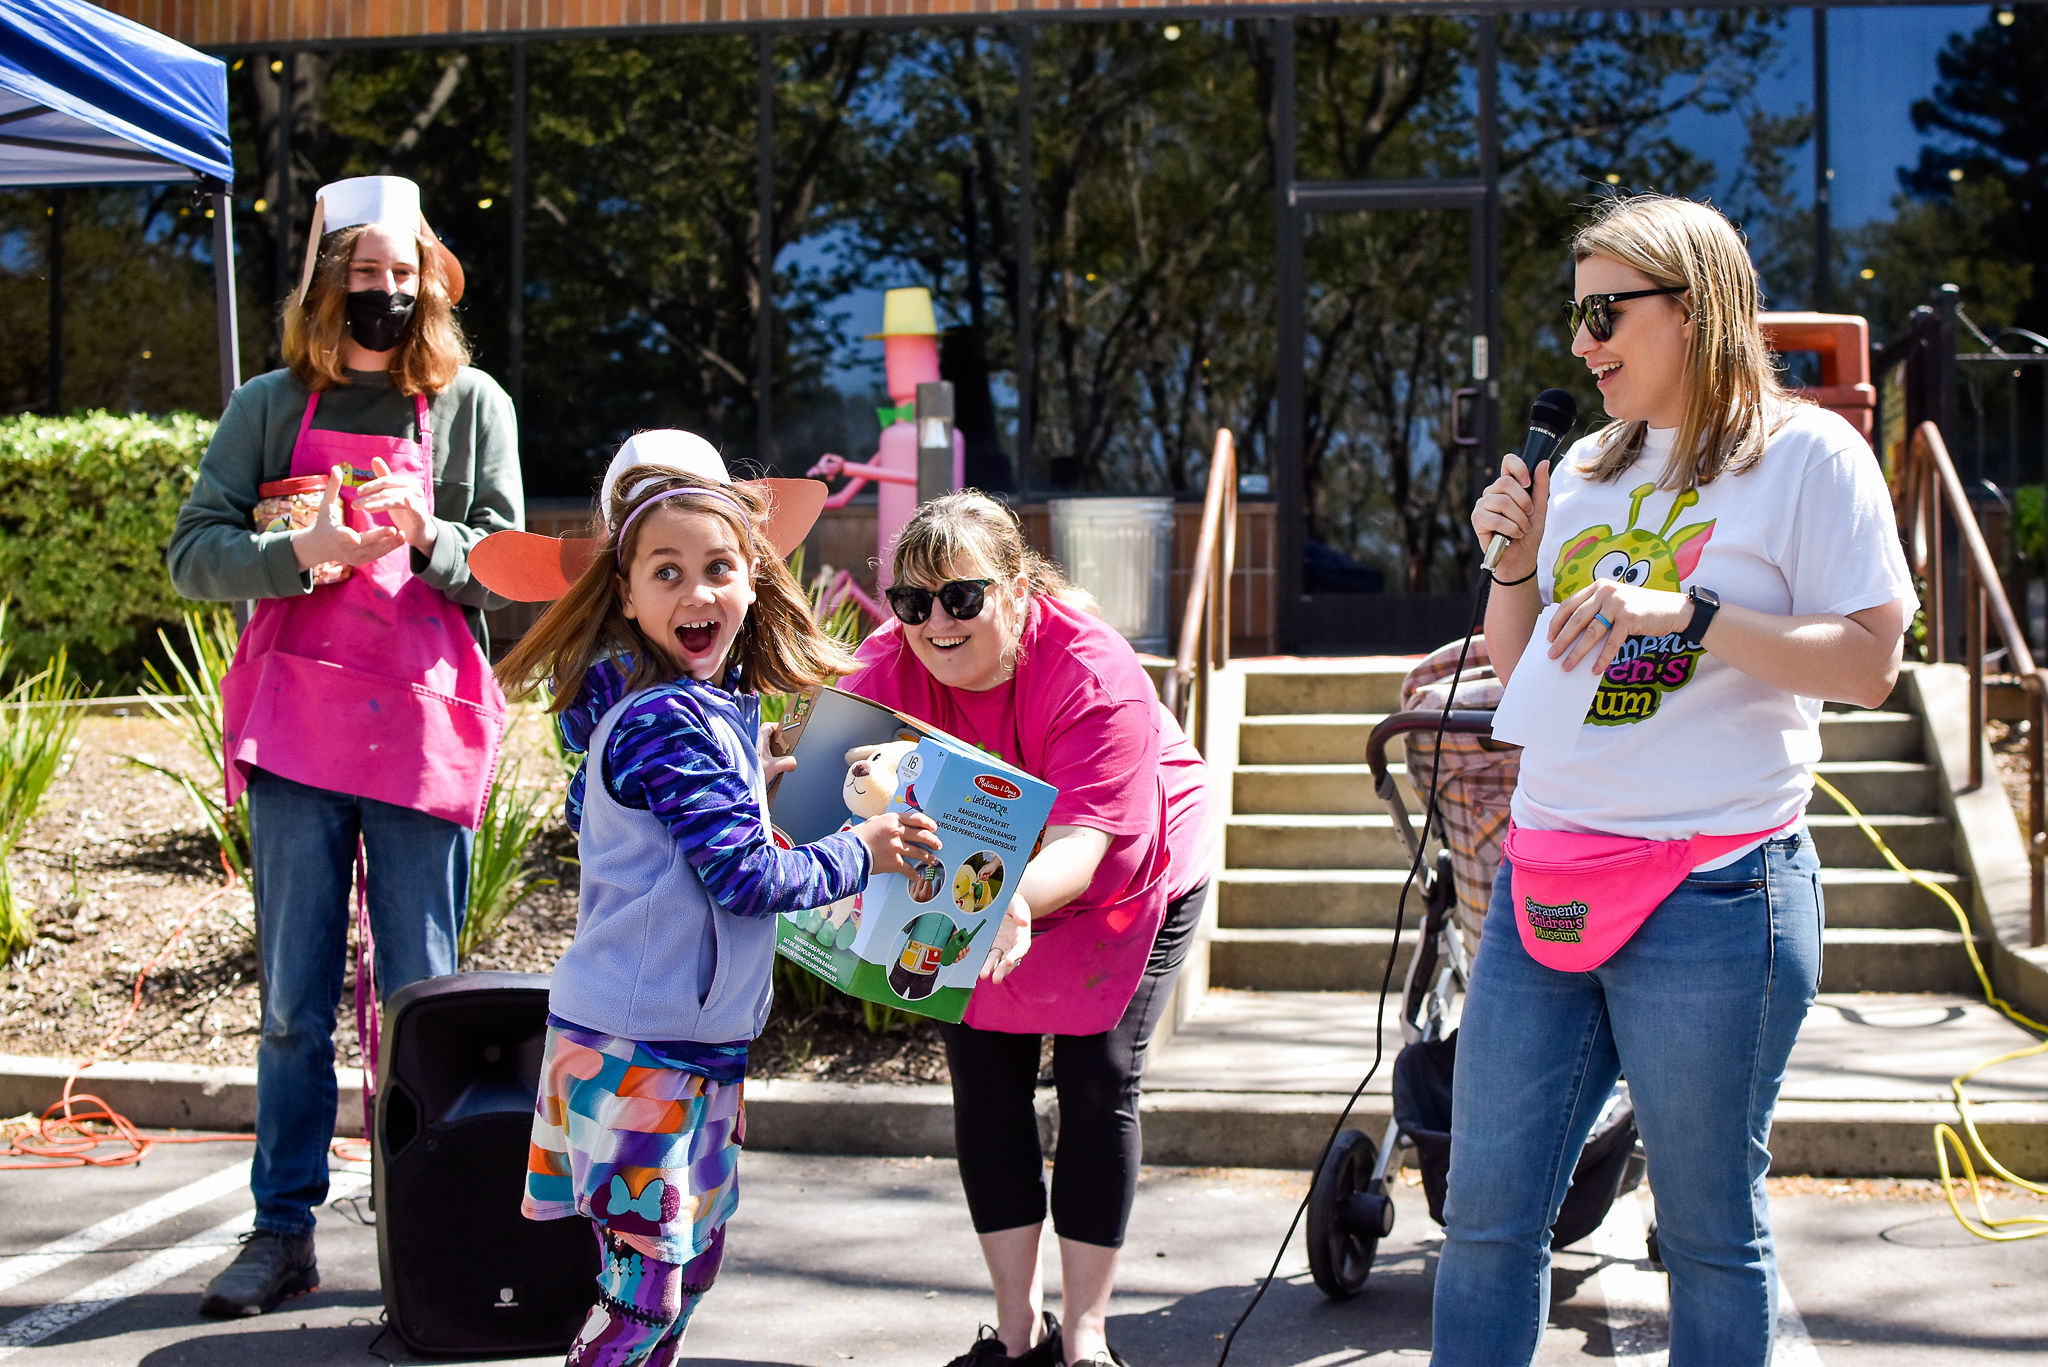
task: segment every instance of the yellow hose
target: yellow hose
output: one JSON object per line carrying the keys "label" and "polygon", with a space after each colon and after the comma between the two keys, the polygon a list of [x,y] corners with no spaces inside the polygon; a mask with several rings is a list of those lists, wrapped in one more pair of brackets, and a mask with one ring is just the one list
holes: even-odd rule
{"label": "yellow hose", "polygon": [[[1969,1232],[1983,1239],[2002,1242],[2048,1236],[2048,1217],[1992,1217],[1987,1210],[1971,1155],[1973,1149],[1987,1170],[2025,1190],[2048,1197],[2048,1186],[2019,1177],[1995,1159],[1977,1131],[1964,1084],[1990,1068],[2023,1058],[2048,1053],[2048,1039],[1987,1059],[1952,1079],[1951,1086],[1966,1143],[1946,1122],[1932,1128],[1943,1193],[1956,1219]],[[1968,914],[1945,888],[1901,861],[1870,822],[1835,786],[1816,773],[1814,783],[1845,811],[1873,843],[1889,866],[1938,898],[1953,915],[1963,938],[1964,948],[1987,1003],[2022,1028],[2039,1035],[2048,1035],[2048,1027],[2016,1010],[1996,993],[1977,949]],[[1951,1146],[1960,1162],[1976,1213],[1975,1221],[1961,1209],[1948,1159]]]}

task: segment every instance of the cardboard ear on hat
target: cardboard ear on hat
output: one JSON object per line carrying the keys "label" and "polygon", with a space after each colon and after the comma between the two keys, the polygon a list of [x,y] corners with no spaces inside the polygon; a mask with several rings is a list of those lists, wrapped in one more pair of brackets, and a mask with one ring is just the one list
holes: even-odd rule
{"label": "cardboard ear on hat", "polygon": [[590,538],[557,538],[535,533],[508,530],[491,534],[475,544],[468,555],[471,574],[497,595],[517,602],[547,602],[563,596],[594,560],[599,542]]}
{"label": "cardboard ear on hat", "polygon": [[[471,574],[494,594],[518,602],[546,602],[563,596],[597,556],[603,543],[599,538],[559,538],[508,529],[487,535],[471,547],[468,558]],[[823,482],[805,479],[771,479],[758,482],[768,488],[771,504],[765,531],[778,556],[787,556],[801,544],[822,511],[828,491]]]}
{"label": "cardboard ear on hat", "polygon": [[460,303],[466,287],[466,278],[462,266],[456,257],[438,238],[423,217],[420,226],[421,233],[440,262],[446,283],[446,290],[450,304]]}

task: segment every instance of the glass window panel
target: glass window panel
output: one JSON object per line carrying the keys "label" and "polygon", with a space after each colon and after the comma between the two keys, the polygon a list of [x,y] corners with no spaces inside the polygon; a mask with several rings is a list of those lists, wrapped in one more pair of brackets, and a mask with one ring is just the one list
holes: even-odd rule
{"label": "glass window panel", "polygon": [[[1838,282],[1844,305],[1871,318],[1874,341],[1896,335],[1913,309],[1928,303],[1942,282],[1958,285],[1965,310],[1988,335],[2018,323],[2048,333],[2048,247],[2028,208],[2037,208],[2044,153],[2037,57],[2048,37],[2048,22],[2036,7],[2000,9],[1938,7],[1856,8],[1829,11],[1831,159],[1836,169],[1833,203],[1840,250]],[[1883,82],[1863,78],[1873,69],[1887,72]]]}
{"label": "glass window panel", "polygon": [[970,485],[1012,488],[1016,425],[1016,203],[1018,127],[1015,39],[1010,29],[948,28],[802,35],[777,42],[776,173],[778,207],[777,336],[774,406],[777,463],[788,473],[800,473],[828,450],[859,462],[874,455],[879,429],[877,409],[891,405],[878,339],[887,289],[922,286],[932,294],[944,377],[952,382]]}
{"label": "glass window panel", "polygon": [[43,411],[49,398],[50,253],[53,223],[62,222],[60,407],[67,412],[88,408],[159,412],[189,410],[212,416],[220,411],[217,331],[211,265],[211,223],[186,184],[139,187],[72,187],[59,191],[44,188],[0,191],[0,324],[8,343],[0,349],[0,413]]}
{"label": "glass window panel", "polygon": [[538,43],[529,48],[527,284],[522,443],[529,494],[586,497],[617,444],[637,429],[674,426],[698,431],[740,463],[755,456],[756,46],[746,35]]}
{"label": "glass window panel", "polygon": [[1579,434],[1599,425],[1603,413],[1584,364],[1573,356],[1561,306],[1573,290],[1569,242],[1600,194],[1647,190],[1709,198],[1747,233],[1771,307],[1807,308],[1812,293],[1811,26],[1805,10],[1730,9],[1711,11],[1589,11],[1514,15],[1501,21],[1501,115],[1502,431],[1518,439],[1529,404],[1544,387],[1566,387],[1580,402]]}
{"label": "glass window panel", "polygon": [[1068,23],[1040,27],[1034,49],[1035,322],[1037,355],[1033,450],[1025,473],[1037,485],[1123,492],[1201,490],[1217,427],[1234,428],[1245,474],[1265,474],[1273,402],[1275,209],[1270,134],[1270,41],[1263,23]]}
{"label": "glass window panel", "polygon": [[1308,218],[1304,240],[1305,309],[1303,475],[1306,492],[1303,586],[1307,593],[1417,593],[1454,591],[1467,586],[1473,561],[1466,515],[1470,500],[1470,466],[1453,443],[1455,393],[1466,381],[1471,332],[1471,214],[1467,209],[1316,214]]}
{"label": "glass window panel", "polygon": [[1349,181],[1471,177],[1478,173],[1478,116],[1475,21],[1464,17],[1412,15],[1299,20],[1296,25],[1298,175],[1305,180]]}

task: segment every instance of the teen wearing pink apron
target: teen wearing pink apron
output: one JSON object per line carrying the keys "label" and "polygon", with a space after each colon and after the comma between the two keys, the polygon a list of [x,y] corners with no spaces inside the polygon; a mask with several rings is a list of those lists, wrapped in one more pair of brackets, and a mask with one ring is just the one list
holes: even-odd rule
{"label": "teen wearing pink apron", "polygon": [[[459,607],[412,572],[412,548],[403,545],[304,596],[260,600],[221,686],[229,800],[249,799],[267,1002],[259,1062],[258,1148],[252,1171],[259,1227],[290,1235],[307,1233],[325,1195],[337,1100],[330,1029],[342,984],[356,878],[363,877],[378,994],[456,969],[456,940],[466,903],[471,842],[495,770],[506,703]],[[309,397],[292,452],[295,478],[344,470],[341,494],[351,526],[366,531],[374,518],[354,510],[355,485],[368,481],[374,460],[433,487],[432,428],[426,398],[413,396],[418,440],[314,429],[320,394]],[[375,1069],[374,1025],[364,1031],[364,1066]],[[368,1014],[359,988],[358,1029]]]}
{"label": "teen wearing pink apron", "polygon": [[[303,784],[406,807],[475,829],[495,770],[506,703],[459,607],[412,574],[410,548],[402,545],[341,581],[300,597],[259,602],[222,685],[228,800],[238,801],[256,767]],[[355,486],[369,480],[374,458],[431,488],[433,435],[427,400],[414,395],[418,441],[313,429],[321,395],[309,396],[292,455],[291,475],[324,477],[336,466],[346,471],[340,493],[352,525],[367,530],[372,518],[354,511]]]}
{"label": "teen wearing pink apron", "polygon": [[[345,978],[349,923],[360,907],[373,933],[376,992],[456,970],[473,837],[494,774],[505,707],[470,621],[494,601],[468,570],[469,547],[488,533],[518,527],[522,502],[515,412],[500,386],[473,367],[453,314],[462,274],[420,217],[416,185],[388,176],[325,185],[317,201],[304,285],[286,309],[285,368],[250,380],[234,394],[209,445],[167,551],[173,583],[188,598],[257,603],[221,689],[227,797],[247,802],[265,1011],[258,1060],[254,1230],[232,1263],[212,1277],[198,1307],[209,1316],[257,1315],[318,1285],[313,1214],[326,1199],[337,1098],[332,1029]],[[342,523],[276,528],[254,516],[265,486],[289,477],[325,481],[339,468]],[[375,1031],[364,1019],[373,1000],[359,962],[358,1023],[372,1071]]]}

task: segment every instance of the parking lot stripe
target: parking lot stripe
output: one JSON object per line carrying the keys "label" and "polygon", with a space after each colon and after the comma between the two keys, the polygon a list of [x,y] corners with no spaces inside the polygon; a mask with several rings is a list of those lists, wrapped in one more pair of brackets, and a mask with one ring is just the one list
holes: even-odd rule
{"label": "parking lot stripe", "polygon": [[[215,1259],[236,1246],[248,1226],[251,1208],[245,1204],[233,1217],[179,1243],[160,1250],[77,1291],[64,1300],[45,1305],[0,1327],[0,1360],[9,1357],[126,1300],[149,1291],[167,1281]],[[368,1186],[367,1174],[336,1174],[330,1186],[330,1199],[351,1195]]]}
{"label": "parking lot stripe", "polygon": [[248,1187],[251,1162],[246,1158],[207,1176],[88,1227],[52,1241],[20,1255],[0,1256],[0,1294],[78,1258],[200,1206]]}

